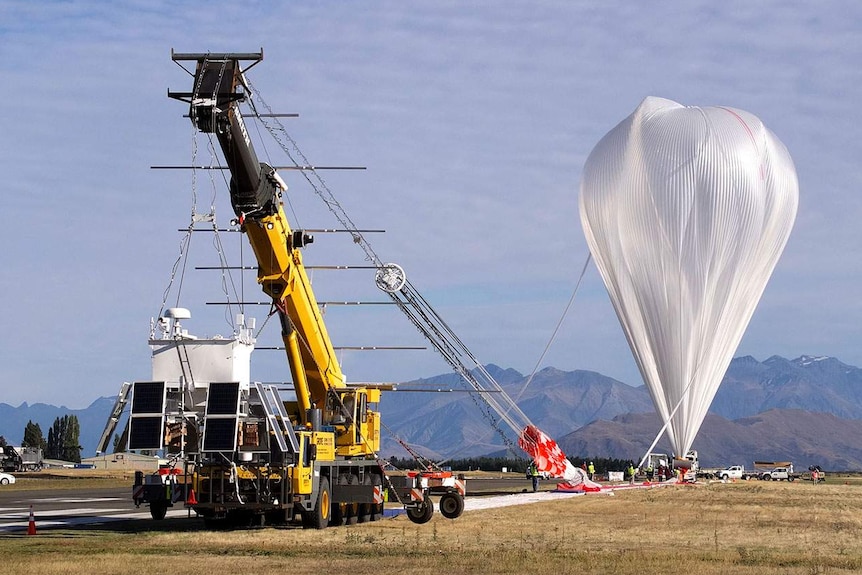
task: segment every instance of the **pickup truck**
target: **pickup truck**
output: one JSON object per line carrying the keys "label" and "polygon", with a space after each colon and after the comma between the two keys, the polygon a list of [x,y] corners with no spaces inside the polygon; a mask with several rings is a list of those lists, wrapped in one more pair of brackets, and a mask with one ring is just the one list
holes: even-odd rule
{"label": "pickup truck", "polygon": [[775,481],[786,480],[791,482],[800,477],[800,475],[792,471],[792,468],[784,467],[776,467],[770,471],[766,471],[760,474],[759,479],[767,481]]}
{"label": "pickup truck", "polygon": [[752,474],[746,471],[742,465],[734,465],[721,470],[716,473],[719,479],[725,480],[740,479],[748,479]]}

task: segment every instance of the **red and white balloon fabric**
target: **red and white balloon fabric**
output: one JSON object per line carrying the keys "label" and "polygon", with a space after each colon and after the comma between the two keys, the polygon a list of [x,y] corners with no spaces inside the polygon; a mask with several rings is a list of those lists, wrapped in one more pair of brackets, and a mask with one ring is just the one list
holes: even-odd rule
{"label": "red and white balloon fabric", "polygon": [[559,489],[594,491],[602,489],[600,485],[589,480],[584,471],[574,466],[569,460],[555,441],[534,425],[528,425],[521,434],[518,442],[520,447],[531,456],[538,470],[549,473],[552,477],[565,479],[566,483],[557,485]]}

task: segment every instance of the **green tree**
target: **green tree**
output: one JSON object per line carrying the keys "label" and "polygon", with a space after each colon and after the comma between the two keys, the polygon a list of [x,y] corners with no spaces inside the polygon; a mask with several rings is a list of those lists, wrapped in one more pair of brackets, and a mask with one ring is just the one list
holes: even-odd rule
{"label": "green tree", "polygon": [[54,430],[54,426],[49,428],[44,457],[50,459],[58,459],[58,453],[56,447],[57,443],[55,434]]}
{"label": "green tree", "polygon": [[64,432],[62,439],[62,459],[80,464],[82,447],[80,444],[80,426],[76,415],[67,415],[63,417],[65,421]]}
{"label": "green tree", "polygon": [[57,417],[53,423],[51,428],[49,431],[47,451],[46,457],[54,459],[63,459],[63,449],[66,423],[65,421],[68,416],[64,416],[63,418]]}
{"label": "green tree", "polygon": [[72,415],[64,415],[66,416],[56,418],[52,426],[49,430],[45,453],[45,458],[56,459],[60,459],[77,463],[81,461],[80,430],[79,423],[76,416]]}
{"label": "green tree", "polygon": [[39,424],[37,423],[33,423],[30,419],[25,427],[22,443],[22,447],[29,447],[45,449],[46,447],[46,442]]}

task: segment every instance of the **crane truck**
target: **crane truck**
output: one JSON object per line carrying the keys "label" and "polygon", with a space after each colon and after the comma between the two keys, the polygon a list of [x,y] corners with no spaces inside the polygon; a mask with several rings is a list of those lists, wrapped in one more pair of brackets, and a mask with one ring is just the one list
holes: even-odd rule
{"label": "crane truck", "polygon": [[[168,92],[169,97],[188,103],[191,122],[201,132],[215,135],[230,173],[230,198],[235,217],[232,223],[247,237],[258,263],[258,282],[269,297],[279,321],[293,384],[286,401],[279,386],[249,381],[249,359],[254,346],[253,325],[240,314],[234,338],[201,339],[189,334],[182,324],[191,314],[185,308],[170,308],[159,320],[160,338],[151,333],[153,380],[124,385],[99,446],[105,448],[128,396],[132,394],[128,433],[128,449],[162,451],[184,465],[166,464],[155,474],[136,473],[133,497],[136,505],[149,504],[152,518],[163,519],[169,506],[183,503],[209,522],[256,525],[297,520],[312,528],[376,520],[382,516],[384,487],[388,481],[378,456],[381,422],[376,406],[384,386],[347,384],[303,264],[302,249],[314,240],[306,231],[292,229],[281,204],[287,186],[273,167],[258,160],[239,108],[250,92],[243,72],[263,59],[261,53],[171,54],[175,63],[195,62],[193,92]],[[434,510],[430,494],[440,495],[441,512],[450,519],[459,516],[463,509],[464,483],[448,473],[410,474],[391,490],[399,496],[412,522],[428,522]]]}
{"label": "crane truck", "polygon": [[43,465],[43,454],[41,448],[31,447],[10,446],[8,445],[0,448],[0,471],[9,472],[38,471],[42,469]]}

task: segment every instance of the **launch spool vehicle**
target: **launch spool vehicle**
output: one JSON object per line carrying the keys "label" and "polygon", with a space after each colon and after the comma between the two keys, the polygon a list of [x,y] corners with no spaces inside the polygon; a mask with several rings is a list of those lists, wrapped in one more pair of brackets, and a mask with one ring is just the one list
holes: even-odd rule
{"label": "launch spool vehicle", "polygon": [[[275,169],[257,158],[239,107],[249,93],[244,71],[263,60],[263,53],[171,54],[174,62],[195,62],[193,92],[168,92],[169,97],[189,103],[189,118],[199,131],[216,136],[230,175],[230,196],[237,228],[247,237],[258,263],[258,282],[271,299],[280,325],[292,378],[292,387],[251,382],[249,364],[254,344],[253,323],[238,315],[236,333],[230,338],[199,339],[181,325],[191,315],[185,308],[168,308],[151,336],[153,380],[124,384],[99,447],[103,452],[131,394],[127,449],[164,452],[174,462],[153,474],[137,473],[132,495],[136,505],[148,504],[153,519],[164,518],[169,507],[185,504],[208,522],[253,525],[301,521],[304,526],[316,528],[376,520],[383,516],[385,488],[403,504],[412,522],[426,523],[433,514],[432,494],[440,495],[440,513],[454,519],[464,510],[464,480],[445,472],[422,472],[388,480],[379,457],[381,422],[377,406],[383,386],[348,384],[343,375],[303,264],[302,249],[314,240],[307,232],[291,229],[280,200],[288,188]],[[398,281],[399,270],[379,269],[377,281]]]}

